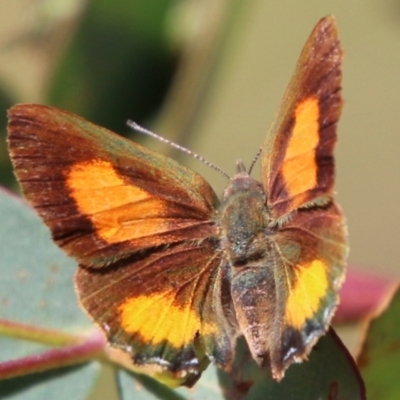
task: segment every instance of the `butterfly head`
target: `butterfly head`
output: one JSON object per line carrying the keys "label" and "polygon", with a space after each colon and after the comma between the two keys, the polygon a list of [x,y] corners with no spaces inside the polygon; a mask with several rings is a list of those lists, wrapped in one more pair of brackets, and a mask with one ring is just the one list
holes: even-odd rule
{"label": "butterfly head", "polygon": [[236,166],[237,171],[234,176],[230,178],[229,184],[225,190],[223,194],[223,201],[237,194],[245,192],[253,192],[265,196],[264,190],[261,183],[257,181],[251,177],[242,160],[238,160]]}

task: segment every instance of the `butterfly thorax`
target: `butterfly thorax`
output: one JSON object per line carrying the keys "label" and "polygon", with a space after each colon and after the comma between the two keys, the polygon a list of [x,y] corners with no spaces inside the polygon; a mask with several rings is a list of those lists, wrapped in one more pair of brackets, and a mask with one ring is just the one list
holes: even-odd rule
{"label": "butterfly thorax", "polygon": [[269,217],[266,205],[266,195],[260,182],[253,180],[245,170],[240,170],[232,179],[230,183],[224,192],[221,208],[219,221],[220,227],[221,243],[228,257],[230,265],[235,266],[246,266],[255,263],[264,257],[268,247],[266,242],[268,239],[266,235]]}

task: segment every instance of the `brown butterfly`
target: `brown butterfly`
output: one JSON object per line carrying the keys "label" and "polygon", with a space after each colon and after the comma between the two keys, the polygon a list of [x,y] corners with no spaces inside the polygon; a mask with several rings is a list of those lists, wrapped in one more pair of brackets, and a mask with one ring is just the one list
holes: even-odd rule
{"label": "brown butterfly", "polygon": [[341,68],[342,54],[334,18],[326,17],[316,25],[302,52],[275,125],[262,146],[261,160],[262,182],[252,179],[242,163],[238,162],[236,175],[231,178],[220,202],[210,186],[201,176],[172,160],[64,111],[42,105],[24,104],[14,106],[9,112],[9,147],[16,174],[26,196],[50,229],[56,243],[80,263],[75,280],[80,303],[106,335],[111,345],[127,354],[133,364],[153,373],[167,373],[185,385],[192,385],[211,361],[227,371],[232,365],[237,337],[244,336],[253,358],[261,366],[270,365],[273,378],[280,380],[291,363],[305,360],[316,342],[327,329],[339,300],[337,293],[343,281],[347,253],[346,230],[341,210],[333,200],[334,168],[333,152],[336,140],[336,129],[342,106],[341,91]]}

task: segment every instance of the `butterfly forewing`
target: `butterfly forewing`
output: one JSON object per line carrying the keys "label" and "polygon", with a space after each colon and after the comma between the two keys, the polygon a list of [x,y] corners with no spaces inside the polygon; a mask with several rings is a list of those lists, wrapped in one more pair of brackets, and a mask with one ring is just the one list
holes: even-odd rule
{"label": "butterfly forewing", "polygon": [[190,239],[199,240],[216,234],[211,219],[219,201],[208,183],[196,173],[168,158],[144,148],[74,115],[50,107],[26,104],[15,106],[9,110],[9,146],[15,172],[27,197],[51,229],[53,237],[60,246],[86,266],[102,267],[144,249]]}
{"label": "butterfly forewing", "polygon": [[326,17],[317,24],[310,36],[301,54],[293,76],[283,99],[281,108],[274,126],[267,136],[262,148],[262,180],[268,196],[268,205],[274,218],[282,217],[299,207],[306,206],[314,202],[323,202],[333,194],[334,174],[334,163],[333,152],[336,139],[336,129],[342,106],[341,89],[341,68],[342,54],[335,21],[332,17]]}

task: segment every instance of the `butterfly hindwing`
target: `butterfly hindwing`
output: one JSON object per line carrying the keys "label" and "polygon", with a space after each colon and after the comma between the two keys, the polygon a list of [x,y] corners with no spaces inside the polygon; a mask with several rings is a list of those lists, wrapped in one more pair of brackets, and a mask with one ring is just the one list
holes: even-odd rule
{"label": "butterfly hindwing", "polygon": [[185,378],[190,383],[198,378],[205,367],[203,362],[209,358],[218,359],[220,366],[225,367],[232,361],[235,339],[232,335],[222,310],[221,298],[221,275],[223,269],[221,254],[217,252],[211,242],[203,241],[201,245],[185,244],[173,245],[140,254],[114,264],[112,269],[97,270],[84,268],[79,268],[75,277],[77,289],[81,303],[93,319],[103,328],[111,344],[129,355],[134,365],[149,370],[162,372],[169,371],[176,378]]}
{"label": "butterfly hindwing", "polygon": [[346,233],[342,213],[335,204],[324,210],[315,210],[305,209],[301,211],[281,229],[270,237],[268,241],[269,253],[263,265],[247,269],[237,278],[232,280],[233,299],[239,318],[239,323],[255,360],[262,364],[269,359],[274,378],[281,379],[288,366],[292,363],[301,361],[306,357],[317,340],[327,329],[338,302],[337,293],[343,282],[345,262],[347,256]]}

